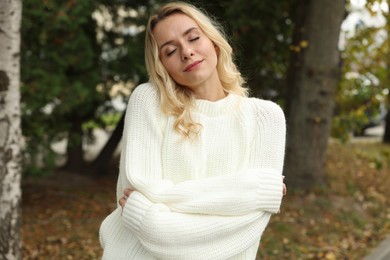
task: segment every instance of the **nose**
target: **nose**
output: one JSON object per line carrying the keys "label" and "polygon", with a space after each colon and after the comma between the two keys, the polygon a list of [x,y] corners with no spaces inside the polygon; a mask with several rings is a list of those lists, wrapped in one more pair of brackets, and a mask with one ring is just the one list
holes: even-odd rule
{"label": "nose", "polygon": [[191,58],[194,54],[193,50],[189,48],[183,48],[182,55],[183,60],[187,60]]}

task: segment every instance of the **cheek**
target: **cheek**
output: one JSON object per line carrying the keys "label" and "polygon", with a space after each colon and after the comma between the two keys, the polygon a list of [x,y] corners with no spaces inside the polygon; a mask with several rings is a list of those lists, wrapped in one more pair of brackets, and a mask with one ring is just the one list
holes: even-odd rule
{"label": "cheek", "polygon": [[179,76],[179,69],[180,69],[177,62],[176,63],[173,59],[171,60],[162,62],[163,65],[165,69],[172,78],[176,81]]}
{"label": "cheek", "polygon": [[165,60],[166,61],[162,61],[162,63],[167,72],[170,73],[173,71],[174,65],[172,62],[173,61],[169,61]]}
{"label": "cheek", "polygon": [[204,47],[204,50],[208,51],[207,52],[207,54],[212,60],[216,62],[217,60],[217,51],[212,42],[210,42]]}
{"label": "cheek", "polygon": [[216,51],[213,47],[212,50],[211,50],[209,55],[211,58],[213,65],[215,62],[215,66],[217,65],[218,57],[218,56]]}

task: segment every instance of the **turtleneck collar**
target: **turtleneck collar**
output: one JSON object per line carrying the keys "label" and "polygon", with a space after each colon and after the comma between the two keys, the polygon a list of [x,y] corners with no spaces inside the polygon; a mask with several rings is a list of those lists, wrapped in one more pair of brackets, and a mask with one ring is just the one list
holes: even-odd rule
{"label": "turtleneck collar", "polygon": [[213,117],[229,113],[237,109],[239,105],[241,97],[233,93],[227,93],[229,94],[225,97],[219,100],[215,101],[210,101],[202,99],[196,99],[195,102],[195,107],[194,111],[198,113]]}

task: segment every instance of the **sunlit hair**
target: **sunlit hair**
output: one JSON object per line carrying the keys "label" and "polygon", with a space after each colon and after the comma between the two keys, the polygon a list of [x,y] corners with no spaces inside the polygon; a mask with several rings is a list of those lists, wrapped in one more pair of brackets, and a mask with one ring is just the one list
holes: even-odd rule
{"label": "sunlit hair", "polygon": [[193,19],[206,36],[212,41],[217,48],[217,71],[225,92],[231,93],[235,93],[241,96],[248,96],[248,90],[244,86],[245,82],[233,61],[233,56],[232,49],[228,42],[221,26],[199,9],[190,4],[181,2],[175,2],[164,5],[157,10],[155,14],[149,18],[148,24],[146,29],[145,48],[145,61],[147,70],[149,74],[149,80],[159,88],[161,97],[161,108],[164,114],[175,115],[177,119],[174,125],[175,130],[184,136],[192,138],[198,135],[202,125],[192,120],[190,110],[195,105],[195,97],[192,91],[188,88],[178,85],[170,76],[160,60],[158,46],[153,34],[154,28],[160,21],[173,14],[182,13]]}

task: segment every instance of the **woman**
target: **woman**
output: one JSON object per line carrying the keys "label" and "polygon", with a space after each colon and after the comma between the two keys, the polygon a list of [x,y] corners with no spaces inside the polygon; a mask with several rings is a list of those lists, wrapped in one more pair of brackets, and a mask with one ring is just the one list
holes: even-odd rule
{"label": "woman", "polygon": [[184,3],[171,3],[162,7],[150,18],[146,30],[145,55],[150,82],[137,87],[132,94],[127,108],[117,189],[118,208],[105,219],[100,230],[100,240],[104,251],[102,259],[255,259],[261,236],[273,212],[278,213],[285,188],[282,175],[285,141],[285,120],[281,108],[272,102],[247,97],[247,90],[242,86],[244,82],[232,60],[232,50],[218,26],[195,7]]}

